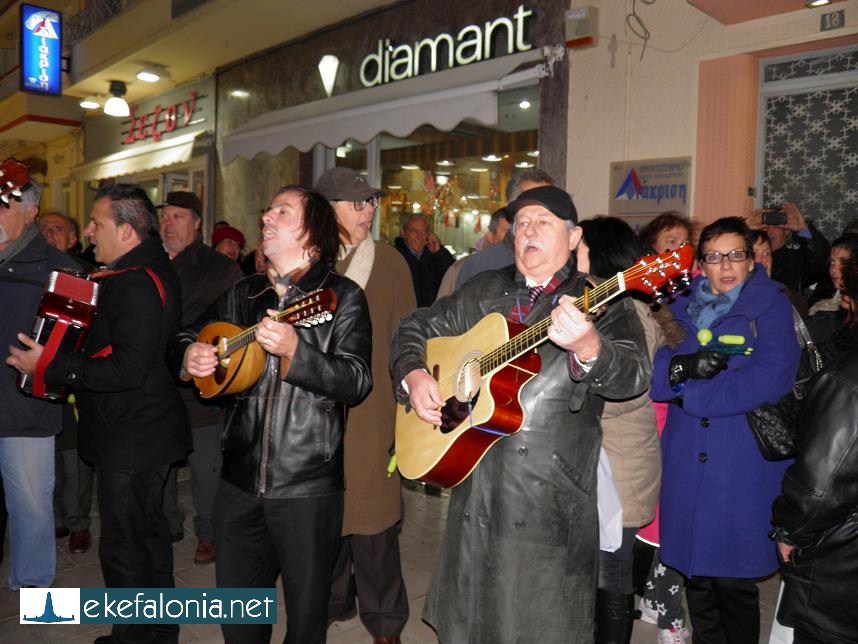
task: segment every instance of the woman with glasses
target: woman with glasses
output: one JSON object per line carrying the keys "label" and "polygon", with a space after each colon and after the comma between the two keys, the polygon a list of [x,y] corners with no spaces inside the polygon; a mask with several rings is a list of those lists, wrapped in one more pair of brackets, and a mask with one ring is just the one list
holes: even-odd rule
{"label": "woman with glasses", "polygon": [[[793,386],[800,350],[794,336],[791,306],[778,285],[754,262],[752,233],[741,218],[729,217],[710,223],[701,233],[696,253],[702,271],[686,294],[669,305],[686,336],[675,349],[663,348],[655,356],[651,397],[670,402],[663,440],[663,475],[660,508],[661,561],[687,577],[686,596],[695,643],[756,643],[759,638],[759,596],[755,581],[776,572],[778,565],[774,546],[768,537],[770,509],[788,463],[763,460],[744,415],[762,404],[776,402]],[[730,354],[717,345],[721,336],[733,336]]]}

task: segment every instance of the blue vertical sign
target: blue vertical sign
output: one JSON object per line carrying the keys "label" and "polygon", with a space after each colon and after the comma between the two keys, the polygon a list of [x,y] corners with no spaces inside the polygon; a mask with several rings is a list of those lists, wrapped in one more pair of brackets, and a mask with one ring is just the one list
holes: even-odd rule
{"label": "blue vertical sign", "polygon": [[61,13],[25,4],[21,4],[21,90],[53,95],[61,95]]}

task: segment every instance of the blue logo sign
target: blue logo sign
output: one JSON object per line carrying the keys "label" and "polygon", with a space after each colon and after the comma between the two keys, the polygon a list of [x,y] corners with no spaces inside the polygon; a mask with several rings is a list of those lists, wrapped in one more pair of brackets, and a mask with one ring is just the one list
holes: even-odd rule
{"label": "blue logo sign", "polygon": [[21,90],[53,95],[61,95],[61,13],[54,11],[22,3],[21,8]]}

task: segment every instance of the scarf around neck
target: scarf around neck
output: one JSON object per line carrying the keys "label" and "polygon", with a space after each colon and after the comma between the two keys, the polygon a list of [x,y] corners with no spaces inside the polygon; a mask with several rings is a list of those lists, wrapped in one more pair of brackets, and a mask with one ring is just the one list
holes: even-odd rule
{"label": "scarf around neck", "polygon": [[709,278],[703,278],[698,289],[694,291],[694,300],[688,304],[686,310],[695,326],[699,329],[707,329],[714,320],[725,315],[732,309],[747,281],[753,273],[749,273],[748,278],[741,284],[724,294],[712,294]]}
{"label": "scarf around neck", "polygon": [[345,276],[355,282],[363,289],[365,289],[373,267],[375,251],[375,243],[371,236],[366,236],[368,237],[356,246],[350,247],[342,247],[339,256],[341,261],[351,256],[349,263],[345,271]]}
{"label": "scarf around neck", "polygon": [[40,234],[34,223],[26,228],[18,238],[10,243],[4,250],[0,251],[0,265],[10,260],[25,248],[36,236]]}

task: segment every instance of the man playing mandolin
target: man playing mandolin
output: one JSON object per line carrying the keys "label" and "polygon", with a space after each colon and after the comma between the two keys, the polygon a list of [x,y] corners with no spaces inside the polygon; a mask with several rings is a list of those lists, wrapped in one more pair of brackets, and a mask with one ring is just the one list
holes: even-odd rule
{"label": "man playing mandolin", "polygon": [[[211,377],[221,365],[215,345],[193,341],[206,322],[218,320],[253,329],[251,347],[265,357],[258,380],[235,398],[224,433],[221,479],[214,506],[214,531],[217,545],[216,576],[218,587],[272,587],[281,573],[289,624],[286,643],[309,644],[325,641],[331,577],[338,551],[343,511],[343,433],[347,405],[357,405],[371,389],[371,326],[365,295],[354,282],[331,271],[340,247],[338,223],[327,199],[316,193],[291,185],[277,192],[263,216],[263,249],[272,266],[268,274],[251,275],[224,293],[192,329],[179,335],[171,348],[177,363],[181,358],[184,371],[198,379]],[[274,317],[320,288],[334,291],[337,308],[331,321],[298,329]],[[226,642],[268,642],[271,625],[222,625]],[[240,362],[244,354],[236,352],[226,359]]]}
{"label": "man playing mandolin", "polygon": [[[468,642],[593,642],[598,540],[596,472],[601,435],[599,421],[604,399],[625,399],[641,393],[648,386],[651,370],[642,327],[629,300],[619,300],[594,322],[577,307],[573,298],[585,292],[585,277],[577,272],[574,251],[581,237],[575,206],[567,193],[551,185],[525,191],[507,207],[514,215],[515,265],[478,275],[454,294],[403,319],[393,341],[391,365],[398,398],[429,425],[441,425],[444,400],[426,357],[426,341],[432,337],[463,335],[489,313],[496,312],[517,323],[529,325],[551,315],[546,342],[537,349],[541,365],[531,382],[517,370],[509,382],[478,393],[481,397],[496,395],[495,404],[504,405],[503,397],[519,397],[525,417],[520,431],[495,443],[465,481],[452,490],[446,532],[425,605],[424,616],[445,644]],[[425,432],[444,431],[426,425]]]}

